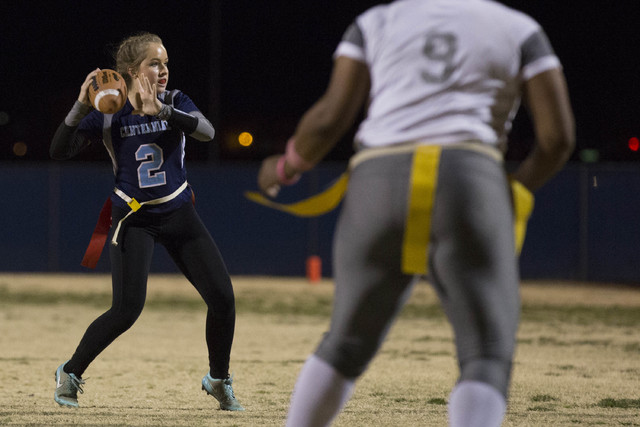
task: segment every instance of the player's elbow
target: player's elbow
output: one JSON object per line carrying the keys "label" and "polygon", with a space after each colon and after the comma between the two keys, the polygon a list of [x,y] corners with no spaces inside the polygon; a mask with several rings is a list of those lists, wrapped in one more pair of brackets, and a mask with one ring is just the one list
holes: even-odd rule
{"label": "player's elbow", "polygon": [[540,142],[540,147],[550,155],[562,159],[567,160],[574,151],[576,142],[575,133],[575,128],[573,121],[569,121],[559,126],[557,126],[552,131],[546,132],[539,138]]}
{"label": "player's elbow", "polygon": [[567,113],[567,117],[562,123],[559,127],[559,129],[556,133],[554,144],[557,151],[561,152],[568,157],[572,154],[575,148],[576,143],[575,126],[575,122],[572,113]]}
{"label": "player's elbow", "polygon": [[202,114],[198,113],[191,113],[198,118],[198,122],[195,130],[188,135],[199,141],[205,142],[213,140],[215,135],[215,130],[213,126]]}
{"label": "player's elbow", "polygon": [[573,152],[575,148],[576,143],[575,136],[575,132],[570,134],[566,135],[558,141],[557,145],[559,151],[561,151],[566,158],[569,158]]}
{"label": "player's elbow", "polygon": [[213,140],[215,135],[215,130],[211,127],[210,129],[198,130],[198,129],[189,135],[193,138],[199,141],[206,142]]}
{"label": "player's elbow", "polygon": [[567,102],[559,102],[550,106],[553,108],[541,109],[544,114],[537,114],[536,127],[536,134],[540,148],[551,156],[566,160],[570,157],[574,150],[576,142],[575,129],[575,120],[567,99]]}
{"label": "player's elbow", "polygon": [[58,148],[53,145],[49,148],[49,153],[50,157],[54,160],[66,160],[70,158],[71,157],[67,151],[58,149]]}
{"label": "player's elbow", "polygon": [[349,127],[351,123],[349,117],[343,113],[340,108],[334,108],[326,103],[319,103],[316,107],[311,110],[309,116],[307,118],[316,135],[321,139],[328,141],[331,141],[339,139]]}

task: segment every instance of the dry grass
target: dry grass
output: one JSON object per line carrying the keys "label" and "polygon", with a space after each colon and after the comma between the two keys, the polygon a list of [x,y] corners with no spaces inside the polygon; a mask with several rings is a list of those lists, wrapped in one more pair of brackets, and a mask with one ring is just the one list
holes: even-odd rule
{"label": "dry grass", "polygon": [[[150,279],[147,307],[136,324],[98,357],[85,374],[87,382],[77,410],[61,408],[52,400],[55,368],[70,356],[89,323],[110,305],[110,278],[102,275],[44,275],[0,274],[0,425],[265,426],[283,425],[292,388],[301,365],[327,327],[333,286],[328,282],[310,286],[304,279],[234,278],[238,310],[236,335],[232,356],[236,394],[247,410],[241,414],[219,411],[213,399],[200,390],[200,380],[208,368],[204,338],[204,305],[182,276],[156,275]],[[590,286],[577,284],[527,283],[522,288],[524,306],[510,404],[504,426],[640,425],[640,338],[637,331],[640,323],[640,287]],[[446,400],[457,374],[450,329],[429,286],[421,283],[371,368],[360,380],[354,396],[334,425],[339,426],[446,426]]]}

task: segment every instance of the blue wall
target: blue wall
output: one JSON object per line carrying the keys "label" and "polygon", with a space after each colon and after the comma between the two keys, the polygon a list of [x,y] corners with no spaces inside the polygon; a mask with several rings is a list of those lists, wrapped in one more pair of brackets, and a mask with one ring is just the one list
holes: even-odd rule
{"label": "blue wall", "polygon": [[[640,246],[640,168],[634,164],[571,164],[538,193],[521,258],[522,278],[602,281],[640,284],[640,264],[638,257]],[[3,191],[0,234],[0,271],[88,271],[79,265],[102,205],[114,185],[109,164],[68,162],[36,164],[0,163],[0,184]],[[329,277],[331,268],[331,240],[338,211],[313,219],[298,218],[254,204],[244,198],[243,191],[254,190],[258,163],[217,165],[190,164],[189,181],[195,190],[197,209],[221,250],[231,275],[281,275],[304,276],[306,257],[316,253],[323,259],[323,274]],[[281,201],[294,201],[315,193],[326,186],[344,170],[344,163],[327,164],[304,176],[298,185],[282,190]],[[158,246],[152,268],[156,272],[173,272],[177,270],[163,248]],[[109,272],[108,253],[106,249],[95,271]]]}
{"label": "blue wall", "polygon": [[568,167],[537,193],[534,213],[531,218],[521,260],[522,277],[635,283],[640,285],[640,198],[637,193],[640,188],[640,166],[635,164],[605,164],[581,165],[575,164]]}

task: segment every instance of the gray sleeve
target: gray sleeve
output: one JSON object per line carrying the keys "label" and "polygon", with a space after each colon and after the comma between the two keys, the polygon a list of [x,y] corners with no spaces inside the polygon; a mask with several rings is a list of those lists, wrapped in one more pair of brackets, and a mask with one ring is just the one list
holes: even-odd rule
{"label": "gray sleeve", "polygon": [[196,111],[189,113],[198,119],[198,123],[196,129],[189,135],[197,140],[202,141],[209,141],[213,139],[215,135],[215,130],[213,126],[210,122],[202,113],[198,111]]}
{"label": "gray sleeve", "polygon": [[360,28],[356,22],[353,22],[347,29],[342,37],[342,41],[348,42],[353,44],[361,48],[364,48],[364,38],[362,32]]}
{"label": "gray sleeve", "polygon": [[81,102],[76,100],[72,108],[69,112],[65,118],[64,123],[68,126],[75,127],[73,126],[78,126],[81,120],[92,111],[92,107],[88,106]]}
{"label": "gray sleeve", "polygon": [[520,67],[521,69],[541,58],[547,56],[555,56],[553,49],[546,35],[542,29],[540,29],[527,38],[521,45],[521,62]]}
{"label": "gray sleeve", "polygon": [[61,160],[72,158],[79,153],[91,143],[91,141],[83,136],[78,130],[78,126],[70,126],[63,122],[61,122],[52,139],[49,152],[52,159]]}
{"label": "gray sleeve", "polygon": [[187,113],[177,109],[170,105],[164,104],[157,116],[159,119],[166,120],[169,125],[174,126],[195,139],[201,141],[210,141],[215,135],[214,129],[210,122],[205,118],[203,114],[196,110],[189,113]]}

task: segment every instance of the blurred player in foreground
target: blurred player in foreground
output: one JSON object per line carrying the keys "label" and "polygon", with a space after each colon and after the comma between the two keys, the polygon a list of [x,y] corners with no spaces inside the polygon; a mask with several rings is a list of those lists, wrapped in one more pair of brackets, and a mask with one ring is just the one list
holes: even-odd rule
{"label": "blurred player in foreground", "polygon": [[[489,0],[401,0],[367,10],[348,28],[336,51],[332,75],[326,92],[302,117],[284,155],[265,158],[258,179],[260,189],[270,195],[282,185],[294,184],[300,175],[318,163],[353,124],[364,106],[368,112],[356,135],[356,153],[350,164],[350,180],[335,234],[333,255],[335,295],[330,329],[303,367],[294,389],[286,425],[293,427],[329,425],[353,393],[354,384],[375,355],[420,275],[428,274],[454,330],[460,376],[451,393],[448,408],[450,426],[500,426],[506,408],[519,314],[519,276],[514,228],[514,206],[525,200],[564,166],[574,147],[574,119],[561,66],[541,27],[528,16]],[[512,176],[513,194],[503,163],[507,136],[522,96],[530,109],[538,143]]]}
{"label": "blurred player in foreground", "polygon": [[222,410],[244,410],[234,395],[228,371],[235,324],[235,299],[231,281],[218,248],[199,217],[192,203],[192,189],[187,185],[184,158],[185,133],[200,141],[213,140],[214,128],[186,94],[176,90],[166,91],[169,75],[167,51],[158,35],[145,33],[123,40],[116,54],[117,70],[127,82],[128,101],[121,110],[112,115],[93,110],[88,97],[88,88],[97,70],[90,73],[82,85],[78,99],[54,135],[50,150],[51,156],[56,159],[71,158],[92,142],[102,141],[109,153],[113,163],[116,188],[110,197],[111,209],[101,215],[108,231],[111,214],[110,250],[113,290],[112,307],[89,326],[71,359],[57,368],[55,399],[60,405],[78,407],[77,392],[82,392],[82,375],[92,361],[114,340],[133,325],[144,307],[148,275],[155,243],[163,244],[179,268],[194,286],[207,304],[206,333],[210,370],[202,381],[202,387],[219,401]]}

